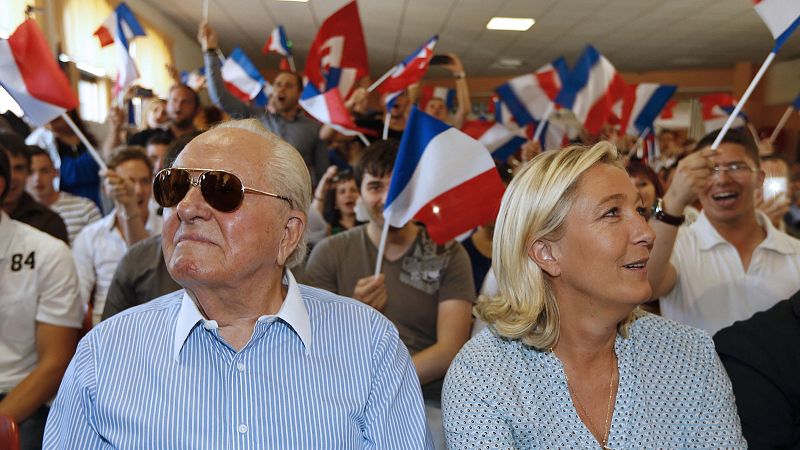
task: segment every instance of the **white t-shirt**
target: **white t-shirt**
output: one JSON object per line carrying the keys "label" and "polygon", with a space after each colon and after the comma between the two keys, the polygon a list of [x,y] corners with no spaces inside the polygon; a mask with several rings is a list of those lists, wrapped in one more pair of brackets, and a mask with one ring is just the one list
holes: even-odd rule
{"label": "white t-shirt", "polygon": [[[79,280],[80,290],[80,297],[84,305],[88,305],[90,296],[93,291],[93,323],[97,324],[101,319],[109,287],[118,264],[127,251],[128,247],[122,235],[116,226],[116,211],[114,210],[102,219],[85,226],[73,243],[73,254]],[[149,237],[162,232],[162,218],[150,212],[145,227]]]}
{"label": "white t-shirt", "polygon": [[705,330],[711,334],[738,321],[747,319],[755,313],[769,308],[779,301],[788,298],[800,289],[800,241],[776,229],[763,213],[757,212],[758,222],[768,235],[753,252],[749,267],[745,272],[737,250],[716,231],[702,211],[693,225],[680,228],[670,260],[679,275],[676,285],[660,302],[661,313],[664,317]]}
{"label": "white t-shirt", "polygon": [[69,247],[63,242],[26,224],[11,219],[0,210],[0,394],[11,390],[31,372],[39,361],[36,346],[36,322],[72,328],[81,328],[84,313],[78,293],[78,283],[75,268]]}

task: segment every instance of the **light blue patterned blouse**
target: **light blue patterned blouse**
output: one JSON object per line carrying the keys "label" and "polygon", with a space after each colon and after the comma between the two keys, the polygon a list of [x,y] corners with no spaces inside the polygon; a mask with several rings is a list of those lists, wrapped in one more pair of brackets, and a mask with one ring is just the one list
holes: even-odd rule
{"label": "light blue patterned blouse", "polygon": [[260,317],[249,342],[238,352],[221,339],[216,322],[203,319],[193,301],[180,291],[126,311],[96,326],[80,343],[48,417],[44,449],[279,449],[432,449],[418,378],[396,328],[376,310],[359,302],[298,284],[288,272],[289,286],[286,298],[278,314]]}
{"label": "light blue patterned blouse", "polygon": [[[705,332],[645,313],[633,322],[628,339],[617,336],[615,344],[620,378],[608,446],[613,449],[677,448],[746,448],[729,380],[715,352],[712,340]],[[464,346],[449,369],[443,390],[443,415],[449,449],[597,449],[599,445],[579,417],[571,400],[562,364],[551,352],[538,351],[517,341],[502,339],[486,329]]]}

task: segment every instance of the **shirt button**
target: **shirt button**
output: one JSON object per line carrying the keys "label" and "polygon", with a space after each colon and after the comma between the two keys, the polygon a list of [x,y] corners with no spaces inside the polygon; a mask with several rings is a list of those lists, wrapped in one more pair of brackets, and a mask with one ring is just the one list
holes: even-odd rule
{"label": "shirt button", "polygon": [[238,371],[243,372],[245,371],[245,365],[243,363],[239,362],[240,363],[237,363],[236,367]]}
{"label": "shirt button", "polygon": [[248,430],[248,426],[245,424],[239,424],[238,427],[238,432],[242,434],[246,433]]}

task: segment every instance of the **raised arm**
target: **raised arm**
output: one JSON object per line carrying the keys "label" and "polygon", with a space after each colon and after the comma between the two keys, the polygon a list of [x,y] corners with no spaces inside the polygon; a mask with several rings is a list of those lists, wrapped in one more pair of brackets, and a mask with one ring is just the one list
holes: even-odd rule
{"label": "raised arm", "polygon": [[[697,199],[698,193],[705,189],[712,172],[713,163],[709,158],[714,152],[708,148],[691,154],[679,162],[673,181],[663,199],[662,210],[672,216],[682,216],[685,207]],[[648,264],[648,279],[653,290],[653,298],[658,298],[670,292],[677,282],[677,271],[670,261],[679,227],[651,218],[649,223],[657,235],[653,246]]]}
{"label": "raised arm", "polygon": [[456,128],[460,129],[468,117],[472,107],[468,84],[466,80],[466,75],[461,60],[453,53],[446,53],[451,59],[450,63],[442,66],[452,73],[456,80],[455,82],[458,108],[453,117],[452,121],[452,125]]}
{"label": "raised arm", "polygon": [[221,73],[221,63],[219,58],[216,54],[218,48],[218,38],[216,32],[206,23],[202,23],[198,32],[198,42],[200,43],[204,56],[207,88],[211,101],[233,118],[238,119],[243,119],[253,117],[257,117],[265,111],[254,108],[238,99],[228,91],[224,84]]}

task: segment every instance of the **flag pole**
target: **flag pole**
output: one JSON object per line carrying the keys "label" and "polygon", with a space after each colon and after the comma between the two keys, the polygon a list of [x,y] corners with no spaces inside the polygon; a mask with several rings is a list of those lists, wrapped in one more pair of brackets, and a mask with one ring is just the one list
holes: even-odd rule
{"label": "flag pole", "polygon": [[369,140],[366,138],[364,134],[359,132],[357,135],[364,145],[368,147],[370,144]]}
{"label": "flag pole", "polygon": [[209,0],[203,0],[203,21],[204,23],[208,23],[209,9]]}
{"label": "flag pole", "polygon": [[378,253],[376,262],[376,266],[374,276],[376,277],[380,274],[381,270],[383,257],[389,228],[389,220],[384,217],[384,223],[383,228],[381,234],[380,243],[378,249]]}
{"label": "flag pole", "polygon": [[391,117],[389,111],[386,111],[386,116],[385,116],[383,132],[382,137],[383,141],[388,139],[388,134]]}
{"label": "flag pole", "polygon": [[769,139],[769,143],[773,145],[776,139],[778,135],[788,121],[794,109],[793,105],[789,105],[780,120]]}
{"label": "flag pole", "polygon": [[94,147],[88,140],[81,130],[77,126],[69,116],[66,112],[61,114],[61,118],[65,120],[65,121],[77,136],[87,149],[89,153],[103,171],[107,170],[107,166],[97,151]]}
{"label": "flag pole", "polygon": [[542,120],[538,124],[533,137],[533,141],[538,142],[544,129],[544,127],[553,111],[554,107],[554,103],[550,102],[547,107],[544,114]]}
{"label": "flag pole", "polygon": [[711,146],[711,150],[716,150],[742,109],[757,85],[776,56],[776,54],[773,50],[767,57],[759,70],[742,97],[735,107],[733,113],[729,116],[720,132]]}
{"label": "flag pole", "polygon": [[371,92],[376,88],[396,71],[397,67],[398,66],[393,66],[393,67],[367,88],[367,92]]}
{"label": "flag pole", "polygon": [[644,158],[643,157],[644,151],[644,146],[643,142],[646,136],[650,133],[650,128],[648,125],[640,135],[634,145],[634,148],[636,152],[636,156],[640,159]]}
{"label": "flag pole", "polygon": [[292,72],[296,72],[296,68],[294,60],[293,55],[289,54],[288,56],[288,60],[290,68]]}

